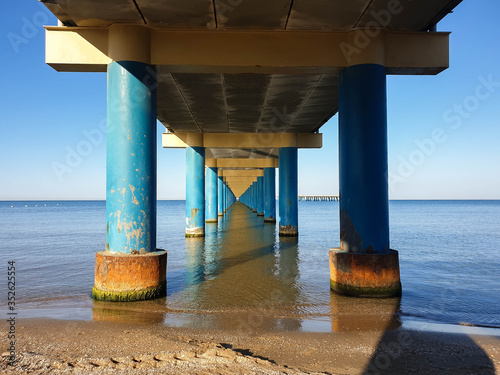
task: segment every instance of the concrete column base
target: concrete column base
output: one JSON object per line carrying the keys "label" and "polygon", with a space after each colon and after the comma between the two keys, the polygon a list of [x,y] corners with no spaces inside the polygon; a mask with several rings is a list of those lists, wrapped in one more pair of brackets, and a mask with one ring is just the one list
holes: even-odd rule
{"label": "concrete column base", "polygon": [[270,217],[268,217],[264,219],[264,222],[271,223],[276,223],[276,218]]}
{"label": "concrete column base", "polygon": [[222,211],[221,213],[220,211],[218,214],[219,217],[222,217],[223,215]]}
{"label": "concrete column base", "polygon": [[398,252],[394,250],[384,254],[349,253],[336,248],[329,250],[330,268],[330,281],[331,289],[342,294],[360,297],[377,297],[384,298],[401,296],[401,288],[399,266]]}
{"label": "concrete column base", "polygon": [[279,236],[292,237],[298,237],[298,227],[290,225],[286,226],[279,225]]}
{"label": "concrete column base", "polygon": [[257,216],[264,216],[264,214],[262,211],[261,213],[257,213]]}
{"label": "concrete column base", "polygon": [[218,219],[206,219],[206,221],[204,222],[209,223],[218,223]]}
{"label": "concrete column base", "polygon": [[153,299],[166,296],[166,274],[167,252],[163,250],[136,255],[132,254],[114,253],[106,251],[101,251],[96,253],[95,273],[95,283],[92,292],[92,297],[97,300],[114,301],[133,301]]}
{"label": "concrete column base", "polygon": [[257,209],[252,209],[252,212],[257,213]]}

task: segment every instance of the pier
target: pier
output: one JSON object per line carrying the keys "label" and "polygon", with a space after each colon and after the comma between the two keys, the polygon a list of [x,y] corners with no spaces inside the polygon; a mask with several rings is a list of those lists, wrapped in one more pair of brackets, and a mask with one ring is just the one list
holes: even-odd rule
{"label": "pier", "polygon": [[[42,1],[59,20],[59,25],[46,27],[46,63],[58,72],[107,72],[107,124],[113,131],[107,134],[106,217],[106,247],[96,254],[94,298],[115,301],[131,301],[165,296],[167,251],[156,248],[157,150],[157,120],[165,127],[160,142],[164,148],[183,148],[186,154],[186,215],[185,238],[204,237],[208,225],[216,225],[238,199],[268,225],[276,225],[282,238],[299,236],[298,201],[338,200],[340,208],[339,248],[325,249],[325,263],[329,252],[330,275],[322,275],[334,291],[348,295],[372,297],[388,297],[401,295],[398,252],[390,247],[388,204],[387,75],[436,75],[449,67],[449,32],[436,32],[436,24],[459,4],[459,0],[426,0],[404,5],[398,2],[298,2],[279,0],[274,7],[264,7],[259,3],[244,3],[226,8],[216,2],[201,0],[185,2],[82,0],[74,2],[60,0]],[[324,146],[320,127],[339,112],[339,196],[298,196],[298,162],[301,149],[316,149]],[[276,214],[276,172],[279,184],[279,215]],[[287,116],[277,115],[285,107]]]}
{"label": "pier", "polygon": [[339,196],[329,195],[299,195],[298,197],[299,201],[339,201],[340,197]]}

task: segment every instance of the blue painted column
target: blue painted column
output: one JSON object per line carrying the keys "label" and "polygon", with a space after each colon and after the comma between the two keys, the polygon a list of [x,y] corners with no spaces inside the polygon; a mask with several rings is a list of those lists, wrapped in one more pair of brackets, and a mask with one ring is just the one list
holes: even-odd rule
{"label": "blue painted column", "polygon": [[279,149],[279,236],[298,236],[298,153],[296,147],[287,147]]}
{"label": "blue painted column", "polygon": [[264,177],[260,176],[258,177],[257,178],[257,215],[260,216],[264,216]]}
{"label": "blue painted column", "polygon": [[330,282],[332,290],[349,295],[369,297],[386,297],[399,296],[401,292],[398,252],[390,249],[389,241],[387,131],[386,86],[386,71],[384,66],[376,64],[359,64],[341,69],[339,76],[339,177],[340,199],[340,249],[330,249]]}
{"label": "blue painted column", "polygon": [[225,182],[223,182],[223,192],[222,205],[223,213],[225,213],[227,208],[226,201],[227,190],[226,189],[227,187]]}
{"label": "blue painted column", "polygon": [[110,132],[107,137],[106,160],[106,209],[107,225],[106,250],[116,253],[149,252],[156,250],[156,177],[157,156],[156,146],[157,142],[156,129],[156,90],[145,85],[142,80],[151,74],[148,70],[155,71],[150,65],[138,62],[122,61],[108,64],[108,104],[107,115]]}
{"label": "blue painted column", "polygon": [[223,176],[218,176],[218,183],[217,181],[218,189],[218,216],[223,216],[223,210],[224,212],[223,205],[223,188],[224,184],[223,180]]}
{"label": "blue painted column", "polygon": [[205,151],[204,147],[193,147],[187,146],[186,149],[186,231],[185,233],[186,237],[200,237],[204,236],[205,218]]}
{"label": "blue painted column", "polygon": [[224,181],[223,196],[223,212],[225,213],[227,209],[227,186],[225,182]]}
{"label": "blue painted column", "polygon": [[247,191],[248,191],[248,196],[247,194],[248,198],[247,198],[248,200],[248,206],[250,210],[254,209],[252,207],[252,185],[250,185],[250,186]]}
{"label": "blue painted column", "polygon": [[352,253],[381,253],[389,251],[388,181],[387,140],[386,80],[385,67],[374,64],[364,64],[345,68],[340,72],[339,93],[339,151],[340,217],[341,249]]}
{"label": "blue painted column", "polygon": [[218,211],[218,168],[214,167],[207,167],[206,170],[206,223],[217,223]]}
{"label": "blue painted column", "polygon": [[95,282],[91,295],[97,300],[129,301],[156,298],[165,295],[166,279],[166,252],[156,250],[156,208],[157,194],[156,187],[157,175],[156,82],[156,72],[154,67],[143,62],[127,61],[115,61],[108,65],[107,121],[108,129],[106,144],[106,250],[96,253]]}
{"label": "blue painted column", "polygon": [[257,212],[257,182],[253,182],[251,187],[252,191],[252,210],[253,212]]}
{"label": "blue painted column", "polygon": [[275,168],[265,168],[264,171],[264,218],[265,222],[276,223],[276,198],[275,175]]}

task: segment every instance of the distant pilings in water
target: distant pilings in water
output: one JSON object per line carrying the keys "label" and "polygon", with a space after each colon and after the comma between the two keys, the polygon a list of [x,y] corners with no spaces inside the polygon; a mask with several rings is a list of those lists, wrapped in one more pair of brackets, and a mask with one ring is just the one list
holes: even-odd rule
{"label": "distant pilings in water", "polygon": [[300,200],[298,201],[339,201],[339,196],[327,195],[299,195],[298,199]]}

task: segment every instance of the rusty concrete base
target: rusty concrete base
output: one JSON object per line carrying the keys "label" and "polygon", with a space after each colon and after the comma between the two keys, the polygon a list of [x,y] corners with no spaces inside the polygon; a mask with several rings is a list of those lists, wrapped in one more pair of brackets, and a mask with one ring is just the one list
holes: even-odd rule
{"label": "rusty concrete base", "polygon": [[262,211],[261,213],[257,213],[257,216],[264,216],[264,214]]}
{"label": "rusty concrete base", "polygon": [[298,227],[290,225],[286,226],[279,225],[279,236],[292,237],[298,237]]}
{"label": "rusty concrete base", "polygon": [[384,298],[401,296],[401,288],[399,266],[398,252],[394,250],[384,254],[373,254],[349,253],[336,248],[329,251],[330,265],[330,281],[331,289],[342,294],[360,297],[377,297]]}
{"label": "rusty concrete base", "polygon": [[204,228],[186,228],[185,235],[186,238],[199,237],[204,237],[205,235]]}
{"label": "rusty concrete base", "polygon": [[206,219],[206,221],[204,222],[209,223],[218,223],[218,219]]}
{"label": "rusty concrete base", "polygon": [[257,209],[252,209],[252,212],[256,213],[257,211]]}
{"label": "rusty concrete base", "polygon": [[264,222],[271,223],[276,223],[276,218],[270,217],[268,217],[264,219]]}
{"label": "rusty concrete base", "polygon": [[132,301],[152,299],[166,296],[166,274],[167,252],[163,250],[137,255],[116,253],[105,251],[96,252],[95,277],[95,283],[92,292],[92,297],[97,300],[114,301]]}
{"label": "rusty concrete base", "polygon": [[221,213],[220,211],[218,214],[219,217],[222,217],[223,215],[222,211]]}

